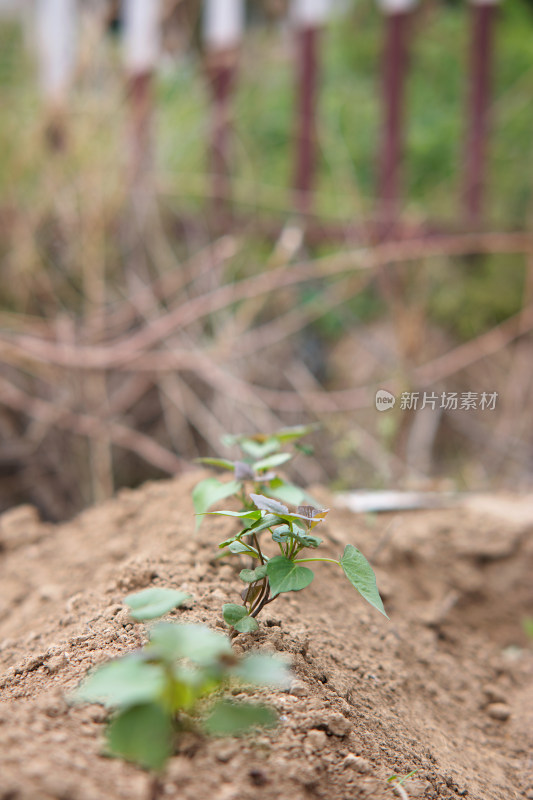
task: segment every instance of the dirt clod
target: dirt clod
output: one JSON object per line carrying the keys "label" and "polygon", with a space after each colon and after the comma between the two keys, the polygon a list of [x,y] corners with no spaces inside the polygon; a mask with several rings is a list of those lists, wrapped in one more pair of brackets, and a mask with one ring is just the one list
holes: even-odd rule
{"label": "dirt clod", "polygon": [[349,753],[344,759],[342,763],[344,767],[348,768],[353,769],[362,774],[366,774],[371,772],[371,765],[369,761],[362,757],[354,755],[356,754]]}
{"label": "dirt clod", "polygon": [[489,716],[493,719],[501,721],[507,721],[511,714],[511,710],[509,706],[504,703],[491,703],[487,708],[487,712]]}
{"label": "dirt clod", "polygon": [[290,684],[290,694],[299,697],[303,697],[309,695],[309,690],[306,684],[303,681],[295,680]]}
{"label": "dirt clod", "polygon": [[349,720],[344,717],[341,713],[334,712],[329,714],[325,718],[325,722],[328,732],[338,737],[345,737],[350,731],[352,726]]}

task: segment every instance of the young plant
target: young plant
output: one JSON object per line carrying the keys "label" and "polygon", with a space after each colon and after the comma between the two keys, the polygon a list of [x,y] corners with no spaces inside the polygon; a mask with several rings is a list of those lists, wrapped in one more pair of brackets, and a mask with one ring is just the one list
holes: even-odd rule
{"label": "young plant", "polygon": [[[233,634],[250,632],[258,628],[256,618],[263,608],[284,593],[302,590],[310,584],[315,574],[304,564],[323,561],[340,566],[348,580],[369,603],[387,617],[376,583],[374,571],[365,557],[354,545],[348,544],[339,560],[319,556],[301,557],[300,552],[305,549],[317,550],[323,540],[311,532],[326,516],[328,509],[318,509],[312,506],[300,506],[292,513],[288,507],[273,499],[252,493],[249,497],[254,508],[240,512],[230,511],[209,512],[239,518],[241,530],[219,544],[219,548],[227,550],[230,554],[251,556],[253,569],[242,569],[239,576],[246,586],[241,595],[243,601],[242,605],[228,603],[223,606],[223,616],[226,623],[234,630]],[[272,556],[266,554],[261,543],[261,534],[269,533],[272,541],[279,550],[279,554]]]}
{"label": "young plant", "polygon": [[[202,458],[199,462],[232,471],[235,479],[225,483],[213,478],[204,479],[193,489],[193,501],[198,518],[207,513],[234,517],[240,521],[240,531],[218,545],[231,555],[247,555],[251,557],[251,568],[241,570],[240,577],[247,587],[241,593],[243,604],[228,603],[223,605],[223,618],[231,629],[231,636],[256,630],[258,626],[256,618],[264,607],[285,592],[302,590],[311,583],[315,574],[304,563],[323,561],[340,566],[348,580],[367,601],[387,617],[376,583],[374,572],[368,561],[356,547],[348,544],[339,560],[322,557],[300,557],[301,550],[318,548],[323,540],[310,532],[325,518],[328,511],[305,503],[314,502],[301,488],[287,482],[274,470],[292,458],[292,453],[280,452],[283,444],[291,442],[301,451],[310,452],[297,441],[317,427],[313,425],[282,429],[273,435],[259,434],[252,436],[227,436],[224,441],[228,444],[239,444],[246,460],[234,462],[217,458]],[[213,512],[207,511],[214,503],[234,495],[242,505],[241,511],[226,510]],[[260,537],[265,531],[269,532],[272,540],[279,549],[279,555],[268,556],[260,542]],[[280,500],[298,506],[292,513]],[[247,494],[247,482],[252,484],[253,491]]]}
{"label": "young plant", "polygon": [[285,428],[272,435],[265,434],[225,436],[223,442],[228,446],[238,445],[243,453],[242,459],[234,461],[220,458],[199,458],[196,462],[225,470],[233,474],[233,479],[228,482],[223,482],[213,477],[206,478],[197,484],[193,491],[193,501],[199,525],[203,514],[215,504],[228,497],[235,496],[246,510],[252,509],[253,505],[248,498],[249,491],[265,495],[293,505],[297,505],[313,500],[305,491],[279,476],[277,469],[290,461],[296,454],[281,450],[284,445],[292,444],[296,450],[308,454],[312,452],[311,448],[300,444],[299,440],[316,429],[316,425]]}
{"label": "young plant", "polygon": [[403,787],[404,782],[405,782],[412,777],[418,772],[418,769],[415,769],[402,777],[396,774],[391,775],[387,780],[387,783],[391,784],[394,790],[402,800],[410,800],[406,790]]}
{"label": "young plant", "polygon": [[[271,726],[276,724],[276,714],[269,707],[253,703],[232,702],[222,696],[221,692],[237,679],[247,684],[288,686],[290,674],[284,662],[268,655],[257,653],[240,656],[235,653],[227,636],[203,625],[160,622],[150,629],[148,642],[143,648],[107,663],[90,672],[71,698],[75,703],[100,703],[113,712],[106,731],[109,752],[155,772],[160,772],[173,752],[176,738],[180,731],[195,727],[214,735],[241,735],[256,726]],[[151,620],[182,604],[190,596],[173,590],[153,588],[130,595],[124,599],[132,610],[131,615],[138,620]]]}

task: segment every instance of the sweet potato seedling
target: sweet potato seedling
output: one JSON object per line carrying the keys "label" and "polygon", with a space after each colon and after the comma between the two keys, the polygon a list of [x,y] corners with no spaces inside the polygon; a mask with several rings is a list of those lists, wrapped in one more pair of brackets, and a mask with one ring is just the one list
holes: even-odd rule
{"label": "sweet potato seedling", "polygon": [[[236,445],[242,450],[242,459],[233,461],[226,459],[209,457],[197,459],[197,462],[233,473],[230,482],[224,482],[214,477],[207,478],[197,484],[193,491],[193,501],[197,517],[197,524],[201,524],[201,515],[208,511],[213,505],[228,497],[235,496],[242,505],[243,509],[248,510],[253,508],[248,495],[249,490],[293,505],[297,505],[314,500],[303,490],[279,475],[278,469],[293,459],[298,451],[307,454],[313,451],[308,447],[300,444],[299,440],[316,429],[316,425],[285,428],[274,434],[258,434],[251,436],[225,436],[223,442],[228,446]],[[283,451],[281,447],[292,444],[296,453]]]}
{"label": "sweet potato seedling", "polygon": [[[223,616],[226,623],[240,633],[251,632],[258,627],[256,618],[263,608],[283,593],[302,590],[310,584],[315,574],[304,564],[323,561],[341,567],[347,579],[368,602],[387,617],[378,589],[373,569],[362,553],[352,544],[347,544],[339,560],[314,555],[301,557],[301,551],[305,549],[317,550],[323,540],[311,532],[325,517],[329,510],[300,505],[294,513],[276,500],[252,493],[250,497],[255,509],[241,512],[219,511],[213,513],[237,517],[241,525],[241,530],[218,545],[233,554],[249,555],[253,559],[254,569],[241,569],[240,578],[247,585],[241,595],[243,599],[243,605],[228,603],[223,606]],[[266,530],[279,549],[279,554],[270,557],[264,552],[260,537]]]}
{"label": "sweet potato seedling", "polygon": [[[251,439],[244,437],[232,437],[250,457],[245,462],[225,462],[219,459],[204,459],[203,463],[234,469],[235,479],[224,484],[211,477],[194,487],[193,497],[197,514],[211,513],[237,518],[241,530],[218,545],[229,554],[251,556],[251,568],[241,570],[240,578],[246,586],[241,595],[243,604],[227,603],[222,608],[224,620],[232,630],[232,636],[257,630],[258,624],[256,618],[265,606],[284,593],[302,590],[311,583],[315,574],[304,564],[321,561],[337,565],[357,591],[378,611],[387,616],[377,587],[374,571],[364,555],[352,544],[346,545],[344,552],[338,560],[314,555],[301,557],[303,549],[316,550],[323,541],[312,532],[328,513],[328,509],[321,509],[309,504],[300,504],[307,495],[304,491],[286,482],[274,472],[273,458],[277,457],[276,467],[291,459],[291,454],[279,452],[283,442],[296,440],[311,430],[303,426],[283,430],[271,436],[262,435]],[[206,510],[217,500],[234,495],[242,505],[241,511],[225,510],[210,512]],[[266,531],[280,552],[273,556],[268,556],[261,542]],[[267,495],[254,491],[246,494],[246,481],[251,481],[255,489],[266,489]],[[298,507],[292,512],[279,498],[289,501]],[[258,455],[262,457],[260,461],[249,461]],[[267,456],[260,448],[267,448]]]}
{"label": "sweet potato seedling", "polygon": [[[193,728],[214,735],[241,735],[256,726],[272,726],[276,724],[276,713],[267,706],[254,703],[234,702],[223,697],[223,691],[237,680],[247,684],[287,686],[291,677],[287,665],[279,658],[259,653],[240,656],[234,651],[227,636],[200,624],[185,624],[163,621],[150,627],[148,643],[142,648],[103,665],[90,672],[71,698],[74,703],[99,703],[110,709],[111,715],[106,731],[107,745],[110,754],[122,757],[156,773],[160,773],[171,755],[180,731]],[[124,601],[131,607],[131,615],[138,620],[151,620],[181,605],[189,596],[182,592],[166,589],[152,588],[127,596]]]}

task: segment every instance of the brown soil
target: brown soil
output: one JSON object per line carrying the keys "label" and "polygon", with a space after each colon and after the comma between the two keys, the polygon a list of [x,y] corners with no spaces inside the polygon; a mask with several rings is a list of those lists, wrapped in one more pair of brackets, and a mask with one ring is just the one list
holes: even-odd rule
{"label": "brown soil", "polygon": [[[290,655],[297,680],[289,693],[260,691],[280,710],[280,727],[245,740],[185,738],[169,765],[162,796],[193,800],[300,799],[385,800],[402,795],[386,781],[392,775],[418,771],[402,786],[409,798],[467,798],[478,800],[533,798],[533,651],[521,629],[522,618],[533,615],[533,516],[531,506],[519,498],[491,498],[466,508],[382,515],[376,520],[334,509],[329,516],[327,550],[338,556],[349,541],[374,558],[379,583],[391,618],[390,623],[366,605],[332,565],[316,565],[314,583],[304,592],[285,596],[270,606],[258,633],[237,638],[237,647],[277,650]],[[126,593],[156,584],[189,590],[195,600],[170,616],[220,626],[220,604],[237,598],[236,566],[214,561],[215,543],[231,529],[231,520],[210,518],[195,536],[189,492],[199,475],[189,474],[177,480],[148,484],[138,491],[122,491],[117,498],[57,527],[40,523],[30,506],[12,510],[0,519],[0,800],[148,800],[150,778],[135,766],[101,756],[105,715],[99,706],[72,708],[63,699],[90,667],[137,647],[144,639],[144,625],[132,624],[121,602]],[[327,505],[333,502],[324,490],[314,492]]]}

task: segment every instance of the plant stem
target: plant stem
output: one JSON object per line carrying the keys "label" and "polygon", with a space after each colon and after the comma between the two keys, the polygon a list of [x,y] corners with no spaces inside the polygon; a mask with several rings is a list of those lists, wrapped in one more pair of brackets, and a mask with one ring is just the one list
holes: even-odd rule
{"label": "plant stem", "polygon": [[297,553],[298,551],[298,542],[297,540],[293,540],[288,557],[292,560]]}
{"label": "plant stem", "polygon": [[254,533],[252,537],[252,541],[254,542],[257,552],[258,552],[261,565],[265,564],[264,563],[264,560],[262,552],[259,543],[258,539],[256,534]]}
{"label": "plant stem", "polygon": [[249,615],[255,618],[260,612],[265,605],[269,602],[276,598],[269,598],[270,592],[270,586],[267,578],[265,578],[263,591],[255,607],[251,610]]}
{"label": "plant stem", "polygon": [[294,563],[298,563],[311,562],[321,561],[333,563],[339,565],[341,563],[337,560],[321,557],[323,558],[314,558],[296,559],[292,562]]}

